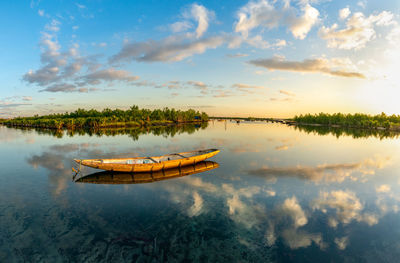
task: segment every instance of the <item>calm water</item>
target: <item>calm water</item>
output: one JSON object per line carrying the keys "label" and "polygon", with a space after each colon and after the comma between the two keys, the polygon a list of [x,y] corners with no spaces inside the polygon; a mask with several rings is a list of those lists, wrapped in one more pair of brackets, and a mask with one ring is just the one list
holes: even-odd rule
{"label": "calm water", "polygon": [[[0,127],[0,262],[136,262],[310,262],[396,262],[400,257],[400,139],[394,136],[345,132],[299,129],[278,124],[215,122],[206,127],[172,131],[94,133],[57,134]],[[72,158],[85,158],[156,155],[204,148],[220,148],[222,153],[211,159],[220,166],[206,172],[145,184],[94,184],[73,182]],[[97,172],[86,167],[82,172],[82,176]]]}

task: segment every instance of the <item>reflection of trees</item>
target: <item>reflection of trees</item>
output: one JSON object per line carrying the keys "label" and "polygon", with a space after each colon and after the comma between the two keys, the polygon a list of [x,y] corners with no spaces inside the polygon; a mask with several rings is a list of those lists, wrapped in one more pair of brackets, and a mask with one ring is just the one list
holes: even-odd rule
{"label": "reflection of trees", "polygon": [[48,135],[53,136],[58,138],[62,138],[65,134],[70,137],[87,135],[92,136],[110,136],[127,135],[134,140],[138,140],[140,135],[151,134],[157,136],[162,136],[166,138],[185,133],[192,134],[200,129],[204,129],[208,126],[208,122],[202,122],[204,123],[188,124],[181,125],[159,126],[138,127],[134,128],[112,128],[90,129],[75,129],[63,131],[64,130],[50,129],[37,128],[19,127],[12,127],[25,131],[30,131],[32,130],[36,132],[40,135]]}
{"label": "reflection of trees", "polygon": [[308,133],[312,133],[320,135],[328,135],[330,134],[335,136],[338,138],[342,136],[350,136],[355,139],[360,138],[364,138],[373,137],[381,139],[388,138],[399,138],[399,133],[397,132],[386,130],[369,129],[355,128],[334,127],[328,126],[318,126],[300,125],[296,125],[294,129]]}

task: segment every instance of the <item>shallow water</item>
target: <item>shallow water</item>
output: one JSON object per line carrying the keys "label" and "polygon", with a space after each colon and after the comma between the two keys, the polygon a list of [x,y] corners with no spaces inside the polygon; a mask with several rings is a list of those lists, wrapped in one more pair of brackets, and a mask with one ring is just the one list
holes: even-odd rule
{"label": "shallow water", "polygon": [[[322,132],[298,129],[280,124],[219,122],[214,121],[205,129],[192,129],[188,132],[155,132],[135,134],[116,133],[112,136],[79,133],[67,135],[0,127],[0,262],[133,262],[180,262],[184,261],[211,262],[378,262],[396,262],[400,255],[400,178],[399,173],[400,140],[395,136],[352,136],[348,133]],[[72,159],[133,156],[150,156],[208,148],[219,148],[222,153],[211,159],[220,166],[205,172],[143,184],[107,184],[75,183],[72,179]],[[97,171],[85,167],[82,171],[83,176]]]}

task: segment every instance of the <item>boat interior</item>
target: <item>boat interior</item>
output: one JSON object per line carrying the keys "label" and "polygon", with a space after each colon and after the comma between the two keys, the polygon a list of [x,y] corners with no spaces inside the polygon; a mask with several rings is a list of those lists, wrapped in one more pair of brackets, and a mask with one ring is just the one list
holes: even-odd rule
{"label": "boat interior", "polygon": [[207,153],[215,151],[215,149],[211,149],[209,150],[197,151],[180,153],[170,154],[165,155],[156,157],[133,158],[131,159],[106,159],[102,160],[102,163],[119,164],[143,164],[160,163],[165,161],[176,160],[180,159],[193,157],[198,155],[207,154]]}

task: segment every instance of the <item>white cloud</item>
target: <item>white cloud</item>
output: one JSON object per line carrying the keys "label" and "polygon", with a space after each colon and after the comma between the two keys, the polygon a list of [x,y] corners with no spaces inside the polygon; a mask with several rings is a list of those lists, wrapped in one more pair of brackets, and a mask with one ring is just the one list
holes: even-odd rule
{"label": "white cloud", "polygon": [[123,47],[120,52],[113,56],[110,60],[110,62],[128,61],[135,60],[139,62],[173,62],[180,61],[196,54],[202,54],[208,49],[214,49],[221,45],[225,42],[226,38],[221,36],[217,36],[192,40],[182,36],[171,36],[158,41],[152,40],[144,42],[126,43]]}
{"label": "white cloud", "polygon": [[39,8],[38,12],[39,16],[44,16],[44,10],[40,10]]}
{"label": "white cloud", "polygon": [[296,197],[294,196],[291,198],[287,198],[282,205],[282,210],[286,213],[293,219],[294,225],[296,228],[302,226],[304,226],[308,221],[306,216],[304,212],[298,202]]}
{"label": "white cloud", "polygon": [[203,5],[193,4],[191,7],[190,15],[197,21],[198,25],[196,29],[196,37],[198,38],[202,36],[207,30],[209,23],[210,15],[213,15],[213,13],[206,9]]}
{"label": "white cloud", "polygon": [[261,27],[271,29],[282,25],[287,26],[295,38],[304,39],[313,26],[317,23],[319,15],[319,11],[308,3],[304,1],[300,1],[300,10],[290,6],[290,1],[286,1],[282,7],[276,6],[276,1],[272,2],[265,0],[261,0],[257,1],[250,1],[237,12],[238,21],[236,23],[235,28],[235,32],[241,33],[244,38],[248,37],[250,31],[258,27]]}
{"label": "white cloud", "polygon": [[348,224],[354,220],[360,222],[364,222],[369,225],[374,225],[378,223],[379,219],[377,215],[370,213],[362,213],[363,205],[354,193],[350,191],[346,191],[338,190],[339,191],[325,192],[321,192],[319,198],[315,199],[312,203],[313,209],[318,209],[325,213],[326,213],[328,208],[336,210],[336,214],[329,226],[336,227],[337,223],[335,222],[340,222],[343,224]]}
{"label": "white cloud", "polygon": [[184,10],[182,14],[183,20],[174,23],[169,25],[169,27],[173,33],[185,32],[193,27],[192,21],[198,24],[197,25],[194,36],[191,32],[186,35],[189,37],[195,36],[197,38],[201,38],[208,29],[210,20],[214,18],[215,15],[214,12],[209,10],[205,7],[201,5],[194,3]]}
{"label": "white cloud", "polygon": [[353,14],[346,22],[346,27],[340,30],[338,24],[334,24],[330,27],[326,27],[324,26],[320,29],[319,34],[321,38],[327,41],[327,45],[329,48],[348,49],[353,49],[357,50],[365,47],[367,43],[376,38],[375,26],[385,26],[392,25],[396,22],[393,21],[393,14],[390,12],[384,11],[376,15],[370,15],[369,17],[365,17],[363,13],[359,12]]}
{"label": "white cloud", "polygon": [[259,1],[250,1],[244,6],[239,10],[237,14],[238,20],[235,26],[235,31],[240,33],[246,38],[248,37],[249,31],[259,26],[271,29],[278,26],[279,22],[282,18],[282,13],[275,9],[275,7],[266,0],[261,0]]}
{"label": "white cloud", "polygon": [[351,13],[350,9],[347,6],[346,8],[340,9],[339,12],[339,18],[342,19],[346,19]]}
{"label": "white cloud", "polygon": [[300,39],[304,39],[313,26],[317,23],[319,15],[319,11],[315,8],[308,4],[306,6],[302,8],[303,12],[304,12],[302,16],[298,17],[294,16],[289,18],[290,25],[290,29],[294,37]]}
{"label": "white cloud", "polygon": [[391,188],[389,185],[385,184],[383,184],[376,188],[376,192],[379,193],[386,193],[390,192]]}
{"label": "white cloud", "polygon": [[362,211],[363,207],[360,201],[353,192],[348,191],[344,191],[338,190],[340,191],[333,191],[329,193],[325,192],[322,192],[319,198],[314,200],[313,209],[319,209],[325,211],[326,207],[332,208],[336,210],[337,217],[340,222],[347,224],[356,219],[360,216],[360,212]]}
{"label": "white cloud", "polygon": [[54,19],[52,19],[52,21],[50,23],[45,25],[45,29],[49,31],[58,32],[60,30],[60,26],[61,24],[58,20]]}
{"label": "white cloud", "polygon": [[[101,84],[103,82],[121,81],[130,82],[136,81],[140,77],[131,75],[130,72],[123,70],[117,70],[113,68],[106,68],[97,62],[98,55],[82,57],[79,53],[79,44],[73,43],[69,49],[65,51],[61,51],[61,46],[57,39],[57,35],[59,22],[53,19],[50,24],[46,25],[45,30],[42,34],[42,37],[40,42],[41,54],[40,58],[42,65],[38,70],[30,70],[23,75],[22,79],[31,84],[35,84],[43,88],[39,91],[56,92],[84,92],[100,90],[92,87],[90,89],[84,86]],[[106,43],[100,43],[99,46],[106,46]],[[84,70],[88,71],[83,74]]]}
{"label": "white cloud", "polygon": [[261,49],[267,49],[274,48],[279,49],[287,45],[287,44],[286,40],[278,39],[273,43],[271,43],[263,39],[261,35],[255,35],[257,36],[247,38],[247,39],[243,41],[254,47]]}
{"label": "white cloud", "polygon": [[348,243],[348,238],[346,235],[345,237],[339,238],[335,238],[334,241],[337,246],[340,250],[344,250],[347,247]]}
{"label": "white cloud", "polygon": [[197,193],[199,192],[194,191],[193,194],[193,198],[194,202],[192,206],[189,208],[188,213],[189,217],[197,216],[200,214],[203,207],[203,202],[204,202],[202,197]]}
{"label": "white cloud", "polygon": [[310,246],[313,242],[319,246],[322,249],[326,247],[326,245],[323,241],[322,236],[320,233],[316,234],[308,233],[304,231],[299,230],[295,228],[291,228],[287,229],[282,232],[282,236],[285,241],[286,244],[292,249],[296,249]]}
{"label": "white cloud", "polygon": [[192,27],[192,24],[188,21],[179,21],[169,25],[169,26],[172,32],[177,33],[186,31]]}
{"label": "white cloud", "polygon": [[399,42],[400,44],[400,25],[397,25],[390,31],[386,37],[386,38],[391,45],[398,45]]}

